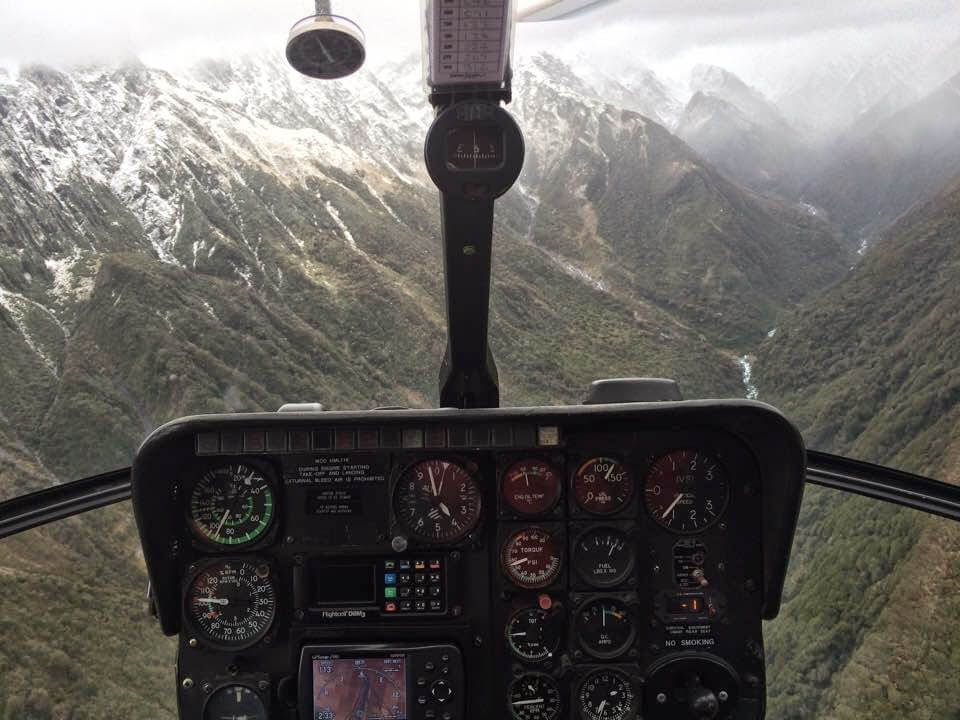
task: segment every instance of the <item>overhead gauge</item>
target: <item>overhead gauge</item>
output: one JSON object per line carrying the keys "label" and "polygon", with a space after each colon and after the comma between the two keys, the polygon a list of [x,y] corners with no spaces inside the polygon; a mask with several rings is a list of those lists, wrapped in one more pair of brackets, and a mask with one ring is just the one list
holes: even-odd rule
{"label": "overhead gauge", "polygon": [[268,565],[239,560],[224,560],[205,566],[190,582],[185,599],[185,611],[188,622],[203,639],[216,646],[228,649],[240,649],[251,646],[264,637],[272,625],[277,609],[277,596]]}
{"label": "overhead gauge", "polygon": [[222,720],[226,718],[244,718],[244,720],[267,720],[267,711],[260,697],[249,687],[242,685],[230,685],[222,688],[213,693],[206,702],[203,713],[204,720]]}
{"label": "overhead gauge", "polygon": [[597,670],[588,675],[581,683],[576,694],[580,715],[585,720],[634,720],[639,700],[629,676],[619,669],[610,668]]}
{"label": "overhead gauge", "polygon": [[556,580],[561,570],[563,550],[561,542],[546,530],[538,527],[530,527],[515,532],[506,541],[501,552],[501,564],[506,574],[514,584],[526,589],[537,589],[546,587]]}
{"label": "overhead gauge", "polygon": [[506,638],[508,646],[513,654],[520,659],[530,662],[547,660],[555,656],[560,644],[560,632],[552,616],[546,611],[539,608],[530,608],[518,611],[510,619],[506,627]]}
{"label": "overhead gauge", "polygon": [[502,497],[507,507],[518,514],[527,515],[536,515],[545,513],[553,509],[560,497],[562,484],[560,477],[550,464],[539,459],[524,459],[511,464],[504,473],[502,483]]}
{"label": "overhead gauge", "polygon": [[343,78],[355,72],[363,65],[366,55],[364,34],[358,25],[345,17],[331,14],[329,0],[317,0],[316,5],[316,14],[302,19],[293,26],[289,34],[286,50],[286,57],[291,66],[299,72],[312,78],[329,80]]}
{"label": "overhead gauge", "polygon": [[195,485],[189,499],[189,525],[196,536],[213,544],[233,547],[251,544],[262,538],[269,529],[275,514],[275,501],[273,489],[263,472],[249,465],[237,463],[217,467],[205,473]]}
{"label": "overhead gauge", "polygon": [[634,491],[634,482],[631,474],[624,464],[614,458],[606,457],[597,457],[584,462],[577,470],[574,477],[574,495],[579,506],[590,513],[598,515],[608,515],[620,511],[629,503]]}
{"label": "overhead gauge", "polygon": [[458,463],[442,459],[431,459],[419,462],[407,469],[402,475],[395,489],[394,504],[395,512],[406,528],[416,537],[424,541],[438,543],[450,543],[458,541],[467,536],[479,524],[482,503],[480,487],[470,472]]}
{"label": "overhead gauge", "polygon": [[541,673],[526,673],[513,680],[508,689],[508,704],[511,716],[515,720],[556,720],[560,715],[562,705],[560,691],[558,684],[552,677]]}
{"label": "overhead gauge", "polygon": [[619,600],[608,598],[598,598],[587,603],[578,610],[575,619],[577,636],[584,649],[594,657],[602,659],[614,658],[624,653],[633,642],[636,634],[636,628],[630,612]]}
{"label": "overhead gauge", "polygon": [[584,532],[576,541],[573,547],[573,566],[582,580],[595,587],[605,588],[615,586],[625,581],[635,567],[635,551],[629,538],[623,531],[610,527],[597,527]]}
{"label": "overhead gauge", "polygon": [[707,453],[691,449],[680,449],[662,456],[654,462],[646,476],[644,487],[645,504],[651,517],[661,526],[679,533],[693,533],[705,530],[718,520],[726,508],[729,497],[729,489],[725,472],[715,457]]}

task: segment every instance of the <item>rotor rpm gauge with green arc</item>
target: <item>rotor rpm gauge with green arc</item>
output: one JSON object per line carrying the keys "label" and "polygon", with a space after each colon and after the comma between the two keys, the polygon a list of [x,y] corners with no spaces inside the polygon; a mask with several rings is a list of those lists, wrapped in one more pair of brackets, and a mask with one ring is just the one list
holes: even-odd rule
{"label": "rotor rpm gauge with green arc", "polygon": [[241,462],[217,467],[205,473],[193,488],[189,503],[189,524],[195,535],[204,541],[217,545],[233,547],[251,544],[262,538],[270,528],[275,514],[275,499],[272,487],[262,471]]}

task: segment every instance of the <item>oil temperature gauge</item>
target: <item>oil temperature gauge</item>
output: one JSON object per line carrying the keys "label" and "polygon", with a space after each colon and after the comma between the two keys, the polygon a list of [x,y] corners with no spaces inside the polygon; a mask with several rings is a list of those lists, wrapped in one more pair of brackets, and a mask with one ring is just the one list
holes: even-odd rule
{"label": "oil temperature gauge", "polygon": [[527,673],[515,679],[511,684],[508,691],[508,701],[511,717],[515,720],[555,720],[560,716],[561,708],[561,701],[560,690],[555,680],[550,676],[540,673]]}
{"label": "oil temperature gauge", "polygon": [[501,554],[502,567],[509,578],[518,586],[527,589],[543,588],[551,584],[559,575],[562,564],[562,546],[556,537],[543,528],[531,527],[517,531],[510,536],[504,545]]}
{"label": "oil temperature gauge", "polygon": [[530,662],[548,660],[556,655],[560,642],[560,634],[553,617],[540,608],[531,608],[518,611],[512,616],[506,627],[506,638],[508,646],[513,654],[520,659]]}
{"label": "oil temperature gauge", "polygon": [[535,515],[545,513],[553,509],[560,497],[561,489],[560,477],[550,464],[538,459],[526,459],[513,463],[504,473],[502,485],[502,496],[506,505],[516,513],[524,515]]}

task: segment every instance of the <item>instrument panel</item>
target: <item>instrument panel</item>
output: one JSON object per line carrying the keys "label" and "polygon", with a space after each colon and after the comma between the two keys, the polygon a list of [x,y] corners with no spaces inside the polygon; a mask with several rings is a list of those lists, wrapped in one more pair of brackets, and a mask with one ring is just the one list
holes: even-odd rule
{"label": "instrument panel", "polygon": [[746,400],[498,410],[237,415],[188,418],[162,427],[144,443],[134,464],[134,504],[161,627],[180,637],[177,676],[180,717],[306,720],[476,720],[494,717],[521,720],[629,720],[633,718],[760,718],[764,712],[765,685],[761,620],[776,615],[802,486],[804,449],[795,430],[772,408]]}

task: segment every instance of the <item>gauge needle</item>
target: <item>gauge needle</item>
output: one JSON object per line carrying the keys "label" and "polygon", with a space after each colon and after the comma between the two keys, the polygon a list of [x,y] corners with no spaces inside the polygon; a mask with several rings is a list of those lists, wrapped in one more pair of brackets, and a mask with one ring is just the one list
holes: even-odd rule
{"label": "gauge needle", "polygon": [[606,706],[607,702],[607,700],[603,700],[599,705],[597,711],[597,715],[600,716],[602,715]]}
{"label": "gauge needle", "polygon": [[434,497],[435,496],[436,498],[439,494],[438,490],[433,473],[432,468],[428,465],[428,473]]}
{"label": "gauge needle", "polygon": [[517,566],[528,562],[529,558],[525,557],[514,561],[509,564],[512,566]]}
{"label": "gauge needle", "polygon": [[451,515],[449,508],[443,502],[439,502],[439,507],[443,513],[450,517]]}
{"label": "gauge needle", "polygon": [[612,463],[611,462],[610,467],[604,477],[604,480],[609,480],[611,474],[616,464]]}
{"label": "gauge needle", "polygon": [[526,700],[514,701],[513,704],[515,706],[523,706],[537,704],[541,704],[544,702],[543,698],[535,698]]}
{"label": "gauge needle", "polygon": [[215,533],[215,537],[219,536],[227,520],[230,513],[230,509],[227,509],[224,514],[219,524]]}
{"label": "gauge needle", "polygon": [[212,604],[224,605],[225,606],[229,604],[229,600],[226,598],[197,598],[197,602],[201,603]]}
{"label": "gauge needle", "polygon": [[526,472],[523,473],[525,479],[526,485],[529,489],[530,484],[529,482],[529,478]]}
{"label": "gauge needle", "polygon": [[676,497],[672,503],[668,507],[661,515],[661,518],[664,518],[671,513],[676,506],[683,498],[685,494],[680,492]]}

